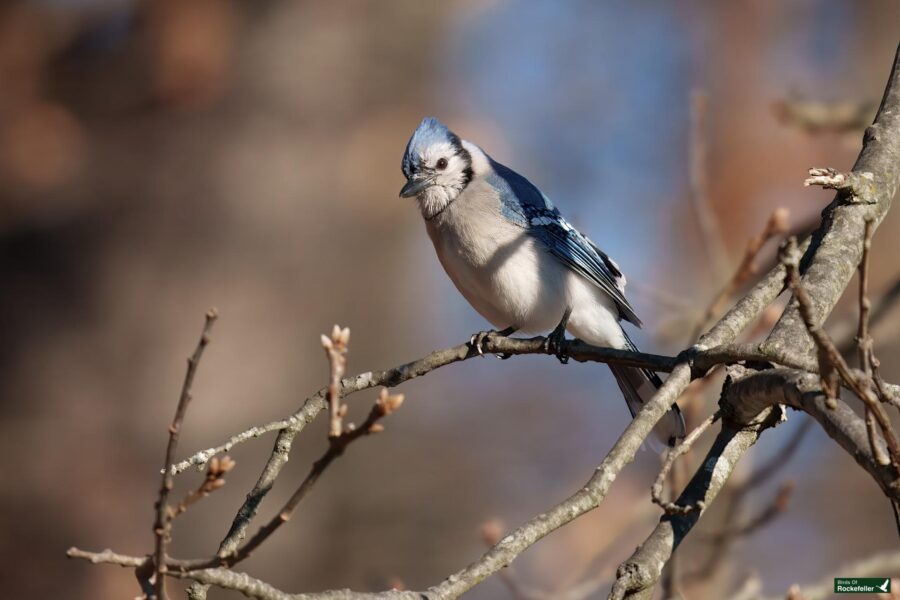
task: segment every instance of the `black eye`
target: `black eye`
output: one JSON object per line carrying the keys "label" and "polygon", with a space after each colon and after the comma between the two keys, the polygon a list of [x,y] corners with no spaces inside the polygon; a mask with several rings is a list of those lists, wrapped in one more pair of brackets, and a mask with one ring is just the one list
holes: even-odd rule
{"label": "black eye", "polygon": [[448,162],[446,158],[440,158],[436,163],[436,168],[439,170],[443,170],[448,166]]}

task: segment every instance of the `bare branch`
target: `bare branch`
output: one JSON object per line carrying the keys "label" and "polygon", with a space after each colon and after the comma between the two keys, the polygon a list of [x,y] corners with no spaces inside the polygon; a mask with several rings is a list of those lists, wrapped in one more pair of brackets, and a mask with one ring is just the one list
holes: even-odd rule
{"label": "bare branch", "polygon": [[739,398],[740,402],[729,402],[723,406],[739,422],[751,419],[765,407],[780,404],[804,411],[815,419],[829,436],[854,458],[858,464],[872,476],[887,496],[894,500],[900,500],[900,480],[893,466],[879,464],[873,456],[862,419],[842,401],[838,401],[834,407],[830,407],[817,375],[791,369],[777,368],[762,371],[732,383],[727,398]]}
{"label": "bare branch", "polygon": [[224,476],[233,469],[236,463],[230,457],[226,456],[221,459],[217,458],[211,459],[209,463],[205,478],[197,488],[189,492],[178,504],[174,509],[170,509],[170,517],[174,518],[186,511],[192,505],[206,496],[225,485],[225,481]]}
{"label": "bare branch", "polygon": [[[864,374],[857,376],[850,368],[826,332],[814,321],[812,301],[800,279],[795,242],[791,238],[785,246],[782,259],[786,267],[786,281],[794,295],[802,321],[818,347],[820,356],[820,369],[823,373],[836,371],[852,391],[864,402],[866,409],[878,423],[887,445],[891,460],[896,467],[900,468],[900,445],[892,428],[892,424],[872,389],[872,382]],[[876,459],[883,463],[885,458],[881,453],[874,426],[867,427],[870,446]],[[832,403],[836,402],[836,395],[829,382],[825,382],[825,388]],[[823,363],[828,363],[827,369]]]}
{"label": "bare branch", "polygon": [[278,431],[288,428],[295,423],[297,418],[294,414],[288,418],[252,427],[231,437],[221,445],[203,450],[180,462],[170,465],[172,475],[177,475],[192,467],[203,468],[214,456],[230,451],[234,446],[274,431]]}
{"label": "bare branch", "polygon": [[[721,344],[702,349],[696,347],[682,355],[673,357],[593,346],[577,340],[565,340],[560,353],[579,362],[613,363],[649,369],[658,372],[671,372],[678,364],[688,361],[694,366],[694,376],[704,373],[716,365],[744,361],[773,361],[773,357],[764,353],[757,344]],[[380,385],[394,387],[411,379],[425,375],[434,370],[479,356],[468,343],[433,352],[420,359],[383,371],[363,373],[341,380],[341,389],[343,397]],[[296,430],[295,434],[304,428],[327,404],[321,401],[326,397],[327,388],[323,388],[308,398],[299,411],[284,419],[253,427],[235,435],[219,446],[205,449],[171,466],[172,473],[179,474],[193,466],[202,467],[215,455],[230,451],[234,446],[273,431]],[[486,337],[481,345],[485,353],[517,355],[546,354],[545,337],[537,337],[525,339],[505,337],[495,333]],[[813,371],[819,370],[816,362],[808,360],[795,360],[788,356],[781,365]],[[759,286],[764,292],[776,294],[781,289],[774,276],[770,276]],[[740,304],[741,310],[754,310],[758,298],[746,305]],[[783,277],[780,265],[777,269],[778,276]]]}
{"label": "bare branch", "polygon": [[[454,599],[491,574],[507,565],[524,550],[552,531],[597,506],[602,500],[620,471],[631,460],[656,423],[691,381],[692,369],[686,355],[677,361],[672,373],[663,386],[625,430],[611,451],[585,486],[575,494],[549,511],[536,517],[502,539],[476,562],[449,577],[442,583],[428,590],[429,597]],[[697,354],[730,343],[781,292],[784,270],[779,264],[734,306],[700,341],[696,347]],[[280,433],[274,450],[263,472],[236,520],[245,519],[240,525],[245,529],[258,504],[268,491],[287,459],[293,437],[325,407],[325,390],[319,390],[294,416],[295,424]],[[465,345],[431,354],[424,359],[387,371],[366,373],[342,382],[344,393],[366,389],[375,385],[395,385],[429,372],[435,368],[469,358],[476,351]],[[521,354],[545,352],[542,338],[518,340],[488,335],[483,346],[488,352]],[[577,342],[566,342],[571,356],[595,356],[610,360],[621,358],[633,364],[635,355],[607,349],[593,349]],[[196,574],[223,571],[214,569],[198,571],[195,565],[207,563],[206,559],[198,561],[168,561],[167,575],[191,578],[203,582]],[[140,565],[143,559],[134,559],[129,565]],[[235,547],[243,536],[234,536]],[[72,557],[85,557],[71,552]],[[666,361],[676,360],[662,357]]]}
{"label": "bare branch", "polygon": [[290,519],[300,503],[309,493],[315,484],[331,463],[342,454],[351,443],[361,437],[381,432],[384,428],[378,421],[394,412],[402,405],[404,398],[403,394],[390,395],[385,387],[381,392],[365,421],[358,427],[347,427],[337,436],[329,435],[329,446],[325,453],[314,463],[306,477],[280,511],[234,554],[225,557],[224,564],[231,566],[245,559],[282,525]]}
{"label": "bare branch", "polygon": [[665,479],[678,457],[684,455],[707,429],[720,418],[720,412],[716,411],[695,428],[678,446],[669,450],[660,472],[651,490],[651,498],[654,503],[662,507],[667,514],[685,514],[694,510],[703,510],[705,507],[702,500],[695,505],[681,505],[663,500],[662,495]]}
{"label": "bare branch", "polygon": [[330,378],[326,393],[326,401],[329,406],[329,436],[333,438],[340,437],[343,431],[342,420],[346,413],[348,406],[341,404],[341,382],[346,366],[346,356],[350,334],[349,328],[341,329],[338,325],[334,325],[331,336],[321,335],[321,342],[329,361],[330,369]]}
{"label": "bare branch", "polygon": [[[617,577],[609,596],[610,600],[636,599],[649,600],[666,564],[674,551],[696,524],[724,487],[739,460],[757,440],[764,430],[777,424],[785,417],[779,407],[774,406],[756,413],[747,421],[736,420],[730,412],[723,412],[722,428],[698,470],[676,502],[679,506],[697,506],[696,510],[674,514],[664,514],[651,534],[618,569]],[[744,374],[747,370],[740,367],[733,367],[729,378]],[[727,386],[723,396],[731,394],[731,386]]]}
{"label": "bare branch", "polygon": [[741,506],[748,493],[772,477],[788,463],[799,447],[800,443],[811,428],[814,422],[811,418],[806,418],[781,448],[773,454],[772,458],[757,469],[745,480],[733,487],[727,499],[724,518],[725,528],[710,537],[711,545],[707,558],[703,564],[685,575],[685,579],[693,581],[702,580],[707,580],[713,577],[727,555],[728,549],[738,538],[732,535],[721,535],[727,532],[729,524],[738,518]]}
{"label": "bare branch", "polygon": [[824,188],[847,192],[847,201],[855,203],[873,204],[877,202],[877,195],[874,183],[874,175],[870,172],[858,172],[842,173],[832,168],[809,168],[809,177],[804,182],[805,187],[816,185]]}
{"label": "bare branch", "polygon": [[156,542],[154,558],[155,571],[154,576],[155,596],[160,600],[167,600],[164,574],[166,567],[166,546],[170,533],[172,513],[168,504],[168,496],[173,487],[173,476],[169,468],[174,458],[182,423],[192,396],[192,384],[203,352],[209,341],[209,334],[218,314],[214,308],[207,312],[203,329],[195,350],[188,360],[188,365],[178,404],[172,423],[169,428],[169,437],[163,467],[162,481],[156,505],[156,517],[153,527]]}
{"label": "bare branch", "polygon": [[[866,131],[862,150],[852,170],[855,174],[869,173],[873,174],[871,204],[848,203],[842,191],[824,211],[821,225],[812,236],[812,240],[801,261],[804,284],[815,292],[812,304],[813,324],[820,325],[831,311],[847,286],[861,259],[865,222],[870,218],[876,228],[888,212],[900,178],[900,47],[898,47],[882,101],[875,121]],[[814,355],[815,346],[806,329],[797,307],[793,306],[786,310],[764,344],[764,349],[775,357],[790,354]]]}
{"label": "bare branch", "polygon": [[139,567],[148,561],[148,557],[136,557],[119,554],[107,549],[100,552],[91,552],[82,550],[75,547],[70,547],[67,551],[67,557],[85,560],[93,564],[111,564],[125,567],[134,568]]}
{"label": "bare branch", "polygon": [[[449,577],[441,584],[429,589],[440,597],[456,598],[488,576],[511,563],[514,558],[549,533],[594,508],[602,501],[617,475],[631,460],[656,423],[689,384],[692,370],[685,364],[679,364],[663,385],[629,425],[587,483],[576,493],[550,510],[528,521],[502,540],[476,562]],[[784,276],[783,267],[776,267],[745,296],[701,339],[697,346],[698,350],[730,343],[775,298],[782,288],[778,278]]]}

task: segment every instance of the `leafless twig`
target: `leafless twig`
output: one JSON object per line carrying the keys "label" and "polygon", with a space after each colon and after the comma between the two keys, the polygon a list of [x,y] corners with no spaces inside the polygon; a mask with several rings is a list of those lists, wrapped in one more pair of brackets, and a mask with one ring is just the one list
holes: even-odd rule
{"label": "leafless twig", "polygon": [[702,500],[690,505],[681,505],[665,501],[662,497],[664,483],[668,474],[677,458],[688,452],[699,437],[714,423],[719,419],[721,413],[717,411],[706,419],[698,426],[677,446],[668,451],[661,470],[651,489],[651,497],[653,502],[661,507],[667,514],[686,514],[695,510],[703,510],[705,507]]}
{"label": "leafless twig", "polygon": [[192,397],[192,384],[203,352],[209,341],[209,334],[218,314],[214,308],[206,313],[203,330],[195,350],[188,360],[188,365],[175,415],[169,429],[169,437],[163,467],[162,481],[156,505],[156,517],[153,528],[156,541],[154,559],[154,590],[157,600],[167,600],[164,572],[166,568],[166,545],[170,534],[172,513],[168,504],[168,496],[173,487],[173,476],[168,467],[173,461],[183,420]]}
{"label": "leafless twig", "polygon": [[379,421],[394,412],[402,405],[405,397],[401,394],[389,394],[387,388],[383,388],[364,422],[358,427],[346,426],[337,437],[329,434],[329,445],[325,453],[314,463],[306,477],[275,517],[274,517],[253,536],[235,554],[225,557],[224,563],[231,566],[245,559],[282,525],[290,519],[299,504],[309,493],[317,481],[333,461],[341,455],[352,442],[364,436],[381,432],[384,428]]}
{"label": "leafless twig", "polygon": [[794,432],[786,443],[774,453],[771,459],[756,469],[743,481],[732,487],[727,498],[722,521],[724,525],[723,529],[703,538],[711,542],[707,557],[701,565],[684,574],[685,580],[693,582],[709,580],[715,575],[718,569],[728,555],[728,550],[738,539],[729,527],[739,516],[743,503],[749,492],[757,488],[786,466],[799,447],[801,442],[815,421],[807,417]]}
{"label": "leafless twig", "polygon": [[870,172],[856,172],[842,173],[832,168],[809,168],[809,177],[804,182],[804,186],[808,187],[814,185],[829,189],[847,192],[849,201],[857,203],[875,204],[878,192],[875,188],[874,174]]}
{"label": "leafless twig", "polygon": [[[797,302],[799,312],[807,329],[820,351],[820,363],[828,362],[828,370],[835,370],[847,386],[860,398],[876,420],[887,444],[889,459],[895,467],[900,468],[900,447],[888,417],[872,390],[873,383],[863,374],[853,373],[828,335],[814,319],[811,300],[801,281],[799,273],[799,254],[796,249],[796,241],[790,238],[781,256],[786,268],[786,283],[790,288]],[[870,447],[877,460],[882,461],[886,458],[880,454],[880,446],[873,435],[874,427],[868,429],[870,437]],[[820,364],[820,371],[827,371]],[[826,384],[825,388],[830,390],[830,384]]]}
{"label": "leafless twig", "polygon": [[334,325],[333,330],[330,337],[323,334],[320,339],[329,361],[330,367],[330,378],[326,394],[326,400],[329,406],[329,436],[333,438],[341,437],[343,430],[342,420],[348,409],[346,405],[341,403],[341,382],[346,366],[346,356],[350,333],[349,327],[341,329],[338,325]]}
{"label": "leafless twig", "polygon": [[224,476],[234,468],[235,462],[230,457],[226,456],[220,459],[217,456],[209,461],[207,471],[204,479],[196,489],[192,490],[178,503],[174,509],[170,508],[170,517],[173,518],[185,512],[190,506],[211,493],[225,485],[225,481]]}
{"label": "leafless twig", "polygon": [[[393,387],[442,367],[480,356],[466,343],[453,347],[435,351],[419,359],[388,370],[362,373],[342,379],[340,387],[343,397],[381,385]],[[171,466],[173,474],[181,473],[193,466],[202,467],[215,455],[229,451],[236,445],[250,440],[272,431],[291,431],[298,432],[326,406],[327,387],[308,397],[300,409],[286,418],[250,428],[233,436],[219,446],[205,449]],[[650,369],[659,372],[669,372],[686,360],[685,356],[666,356],[593,346],[577,340],[566,340],[562,346],[561,353],[579,362],[613,363]],[[691,350],[689,359],[697,373],[704,373],[715,365],[744,360],[773,360],[771,356],[764,354],[756,344],[721,344]],[[486,336],[482,345],[485,354],[499,354],[522,355],[546,353],[545,337],[536,337],[527,339],[504,337],[496,334]],[[795,363],[788,358],[784,365],[811,370],[818,368],[814,362],[806,361]],[[771,279],[761,285],[770,291],[781,284]],[[283,447],[284,439],[278,438]]]}

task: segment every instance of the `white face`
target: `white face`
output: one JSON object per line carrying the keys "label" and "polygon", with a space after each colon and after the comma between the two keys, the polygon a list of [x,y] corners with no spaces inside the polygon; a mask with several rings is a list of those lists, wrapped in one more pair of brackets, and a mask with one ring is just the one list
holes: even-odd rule
{"label": "white face", "polygon": [[433,184],[417,195],[418,204],[423,215],[426,219],[431,219],[439,213],[458,197],[467,184],[470,177],[466,172],[471,167],[465,156],[459,154],[458,149],[448,141],[436,143],[427,147],[422,155],[418,164],[418,168],[433,178]]}

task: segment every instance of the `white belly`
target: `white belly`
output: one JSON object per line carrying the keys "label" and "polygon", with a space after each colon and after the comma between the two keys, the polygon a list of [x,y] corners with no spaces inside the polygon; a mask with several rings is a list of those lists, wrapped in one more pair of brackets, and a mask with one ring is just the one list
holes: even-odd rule
{"label": "white belly", "polygon": [[574,336],[594,344],[622,348],[624,341],[613,301],[601,290],[567,268],[521,228],[503,219],[496,207],[496,199],[480,192],[474,181],[463,195],[434,220],[426,222],[426,228],[433,242],[440,262],[457,288],[471,305],[498,330],[513,326],[527,333],[548,333],[559,323],[567,307],[572,308],[568,329]]}

